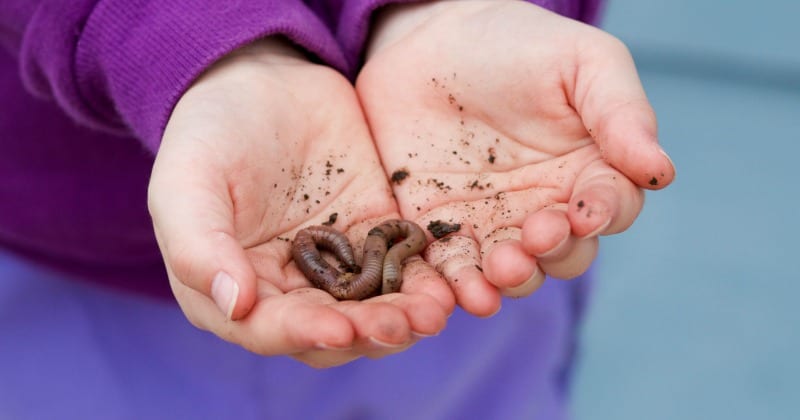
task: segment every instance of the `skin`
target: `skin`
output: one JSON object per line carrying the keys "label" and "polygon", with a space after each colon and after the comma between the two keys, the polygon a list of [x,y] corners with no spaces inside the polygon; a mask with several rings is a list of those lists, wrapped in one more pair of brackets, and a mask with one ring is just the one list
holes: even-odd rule
{"label": "skin", "polygon": [[[314,367],[336,366],[361,357],[382,357],[407,349],[420,338],[441,333],[456,302],[469,313],[485,317],[500,309],[500,295],[523,296],[532,293],[548,274],[567,278],[587,270],[597,251],[597,236],[622,232],[633,223],[643,203],[643,189],[661,189],[675,177],[672,163],[657,143],[655,118],[625,46],[604,32],[553,14],[525,2],[496,0],[423,3],[387,9],[372,28],[367,61],[354,87],[334,70],[311,63],[283,40],[261,40],[227,56],[211,67],[180,99],[169,120],[154,166],[149,192],[149,209],[176,299],[191,323],[260,355],[288,355]],[[360,301],[340,301],[313,286],[292,261],[289,240],[303,226],[319,224],[338,212],[335,227],[351,238],[362,238],[378,221],[400,217],[425,226],[430,219],[462,223],[462,229],[447,241],[432,241],[422,256],[406,260],[401,291]],[[469,147],[456,150],[449,142],[472,130],[476,137]],[[389,175],[401,168],[409,169],[409,176],[398,185],[389,186]],[[343,172],[325,179],[325,165],[332,157]],[[452,187],[444,193],[428,177]],[[431,79],[447,76],[446,85],[433,85]],[[452,156],[455,149],[463,160],[483,163],[467,165]],[[494,147],[495,163],[489,163],[489,148]],[[484,189],[470,188],[476,179]]]}
{"label": "skin", "polygon": [[458,304],[471,313],[486,317],[500,310],[501,296],[526,296],[542,285],[546,273],[557,278],[573,278],[587,271],[597,252],[599,236],[623,232],[633,223],[643,206],[644,190],[667,187],[675,175],[673,164],[657,143],[655,116],[639,81],[632,58],[623,44],[599,29],[564,18],[527,2],[466,0],[402,4],[383,9],[370,39],[366,62],[355,84],[386,173],[404,169],[409,176],[392,185],[402,216],[423,225],[435,219],[463,225],[445,244],[435,240],[425,251],[424,258],[438,269],[455,293]]}
{"label": "skin", "polygon": [[[149,189],[149,208],[175,298],[191,324],[261,355],[288,355],[313,367],[334,367],[361,357],[379,358],[410,348],[420,337],[436,335],[443,329],[455,303],[451,290],[418,255],[405,262],[402,292],[383,295],[360,301],[340,301],[312,285],[291,259],[291,239],[304,226],[322,224],[334,213],[339,215],[332,227],[346,234],[358,249],[370,228],[384,220],[400,218],[351,84],[335,70],[311,63],[282,40],[272,39],[256,42],[226,57],[198,79],[179,101],[169,121],[155,163]],[[236,285],[234,294],[219,293],[225,277]]]}
{"label": "skin", "polygon": [[[351,246],[345,235],[328,226],[312,226],[299,231],[295,237],[292,248],[293,259],[300,270],[317,287],[326,291],[339,300],[362,300],[376,295],[399,292],[402,283],[401,264],[405,259],[422,251],[428,242],[421,228],[412,222],[399,220],[389,220],[373,228],[368,232],[363,251],[363,268],[357,266]],[[333,252],[348,271],[341,272],[324,260],[317,248],[318,246]],[[389,247],[397,238],[405,238],[393,245]]]}

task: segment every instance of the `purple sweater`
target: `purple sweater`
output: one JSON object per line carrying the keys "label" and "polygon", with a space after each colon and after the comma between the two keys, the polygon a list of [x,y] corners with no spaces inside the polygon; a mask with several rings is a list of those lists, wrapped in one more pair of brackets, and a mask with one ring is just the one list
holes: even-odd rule
{"label": "purple sweater", "polygon": [[[352,77],[357,72],[372,13],[381,6],[402,0],[269,0],[238,2],[211,0],[76,0],[67,2],[32,0],[4,0],[0,5],[0,159],[0,247],[49,266],[109,285],[159,296],[171,296],[146,205],[146,191],[151,165],[170,111],[191,81],[214,61],[239,46],[266,35],[283,34],[319,60]],[[603,0],[534,0],[538,4],[564,15],[592,22]]]}

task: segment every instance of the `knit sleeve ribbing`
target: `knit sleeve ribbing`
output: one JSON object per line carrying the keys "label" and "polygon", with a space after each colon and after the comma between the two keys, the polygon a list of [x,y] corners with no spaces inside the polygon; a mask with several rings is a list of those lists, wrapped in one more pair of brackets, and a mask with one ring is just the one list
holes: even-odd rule
{"label": "knit sleeve ribbing", "polygon": [[[305,0],[311,7],[316,10],[331,28],[344,52],[345,57],[352,72],[356,72],[362,63],[364,50],[374,13],[382,7],[394,4],[422,1],[424,0]],[[605,0],[526,0],[531,3],[536,4],[564,16],[590,23],[596,23]],[[354,78],[354,73],[349,75]]]}
{"label": "knit sleeve ribbing", "polygon": [[[3,29],[15,27],[19,34],[3,35],[5,44],[17,49],[22,77],[28,89],[37,96],[55,99],[68,115],[80,123],[106,131],[136,135],[150,150],[155,151],[171,111],[181,94],[204,69],[229,52],[256,39],[270,35],[283,35],[317,59],[345,72],[346,61],[329,28],[300,0],[267,0],[247,2],[232,2],[212,0],[75,0],[70,2],[40,1],[35,7],[23,6],[30,11],[25,23],[3,24]],[[29,0],[12,0],[21,5]]]}

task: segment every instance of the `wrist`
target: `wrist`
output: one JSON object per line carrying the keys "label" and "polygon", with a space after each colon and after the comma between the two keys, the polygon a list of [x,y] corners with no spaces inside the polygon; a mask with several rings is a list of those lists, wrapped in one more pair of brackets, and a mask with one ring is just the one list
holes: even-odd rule
{"label": "wrist", "polygon": [[446,5],[447,0],[434,0],[428,1],[395,4],[384,7],[376,14],[371,32],[368,39],[365,56],[367,60],[374,55],[404,36],[429,19],[439,13]]}
{"label": "wrist", "polygon": [[282,66],[315,65],[308,58],[301,49],[282,36],[270,36],[252,42],[230,52],[208,67],[204,73],[193,82],[192,87],[197,85],[219,73],[225,73],[226,69],[241,68],[252,68],[257,72],[263,73],[265,66],[275,69]]}
{"label": "wrist", "polygon": [[411,33],[431,19],[443,14],[480,12],[483,8],[496,6],[499,2],[498,0],[432,0],[428,1],[392,4],[383,8],[375,15],[373,27],[368,40],[365,56],[367,60],[379,52]]}
{"label": "wrist", "polygon": [[261,61],[280,63],[288,62],[309,61],[302,51],[287,39],[281,36],[269,36],[252,42],[233,51],[219,61],[241,59],[255,59]]}

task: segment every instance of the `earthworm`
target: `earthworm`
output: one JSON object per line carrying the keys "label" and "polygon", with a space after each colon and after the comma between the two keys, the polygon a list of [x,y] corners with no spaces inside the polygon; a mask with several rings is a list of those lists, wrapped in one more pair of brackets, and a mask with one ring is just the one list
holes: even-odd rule
{"label": "earthworm", "polygon": [[[420,252],[426,247],[427,241],[423,230],[413,222],[404,220],[388,220],[370,230],[365,241],[361,268],[356,264],[351,244],[344,234],[328,226],[312,226],[298,231],[292,244],[292,256],[297,266],[315,286],[326,291],[339,300],[360,300],[380,294],[398,292],[402,283],[401,266],[403,259]],[[318,247],[332,252],[340,262],[344,272],[332,267],[320,254]],[[405,239],[394,243],[399,238]]]}

